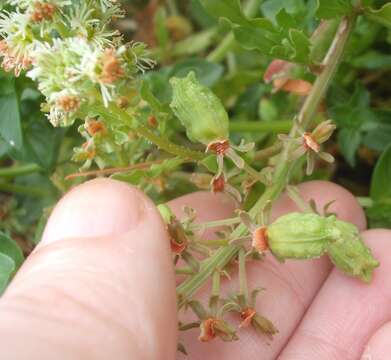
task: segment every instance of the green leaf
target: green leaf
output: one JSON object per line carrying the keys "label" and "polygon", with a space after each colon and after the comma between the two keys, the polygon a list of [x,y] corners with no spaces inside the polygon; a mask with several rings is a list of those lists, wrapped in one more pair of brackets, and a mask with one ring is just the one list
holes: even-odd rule
{"label": "green leaf", "polygon": [[0,253],[0,295],[3,293],[7,286],[15,270],[15,264],[13,260],[8,256]]}
{"label": "green leaf", "polygon": [[384,69],[391,68],[391,55],[387,54],[374,50],[369,50],[369,51],[359,56],[353,58],[350,62],[352,66],[356,68],[373,70],[380,69]]}
{"label": "green leaf", "polygon": [[361,131],[354,129],[350,129],[344,128],[339,131],[338,136],[338,142],[341,151],[349,165],[353,168],[356,164],[356,153],[358,149],[361,142]]}
{"label": "green leaf", "polygon": [[387,198],[391,198],[391,144],[390,144],[382,154],[379,159],[375,167],[372,177],[371,185],[370,190],[370,195],[374,201],[378,201]]}
{"label": "green leaf", "polygon": [[366,213],[369,219],[370,228],[391,228],[391,199],[387,199],[380,202],[375,202],[374,205],[366,209]]}
{"label": "green leaf", "polygon": [[353,7],[350,0],[318,0],[318,8],[316,12],[316,17],[323,19],[331,19],[333,18],[347,15],[353,11]]}
{"label": "green leaf", "polygon": [[0,88],[0,136],[12,147],[18,150],[21,150],[23,142],[20,114],[18,98],[15,88],[15,80],[11,78],[0,78],[1,87]]}
{"label": "green leaf", "polygon": [[262,12],[264,16],[273,21],[278,21],[278,15],[282,9],[287,13],[292,14],[296,14],[308,11],[308,8],[306,8],[306,5],[303,0],[267,0],[262,3],[261,8]]}
{"label": "green leaf", "polygon": [[391,29],[391,3],[389,2],[379,9],[366,8],[364,12],[368,19],[381,24]]}
{"label": "green leaf", "polygon": [[151,86],[150,82],[145,79],[142,81],[141,90],[140,88],[141,97],[149,104],[153,111],[157,112],[157,113],[161,112],[165,112],[167,109],[159,100],[153,93],[150,84]]}
{"label": "green leaf", "polygon": [[200,83],[208,87],[214,86],[220,79],[224,71],[224,67],[220,64],[209,62],[203,59],[197,58],[193,58],[177,63],[171,70],[168,77],[178,77],[180,78],[185,77],[192,71],[196,73],[197,78]]}
{"label": "green leaf", "polygon": [[5,255],[9,257],[14,261],[16,270],[21,266],[24,261],[24,257],[22,252],[20,248],[16,242],[3,232],[0,232],[0,253]]}
{"label": "green leaf", "polygon": [[348,92],[343,92],[342,94],[335,92],[334,99],[330,99],[333,103],[330,109],[332,115],[332,119],[336,122],[339,127],[353,129],[360,129],[366,122],[375,121],[375,115],[370,106],[370,94],[366,88],[359,83],[357,83],[353,93],[350,97]]}
{"label": "green leaf", "polygon": [[248,19],[246,17],[243,13],[240,4],[240,0],[200,0],[200,2],[208,14],[213,17],[217,18],[222,17],[227,19],[233,23],[240,24],[244,25],[248,23]]}

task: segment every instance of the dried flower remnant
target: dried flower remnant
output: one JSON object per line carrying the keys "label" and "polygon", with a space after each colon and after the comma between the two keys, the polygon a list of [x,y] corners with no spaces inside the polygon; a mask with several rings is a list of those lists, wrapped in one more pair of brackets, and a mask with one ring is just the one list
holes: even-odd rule
{"label": "dried flower remnant", "polygon": [[34,4],[33,10],[31,14],[31,18],[32,22],[38,23],[41,22],[45,20],[52,20],[54,14],[56,10],[56,6],[50,3],[46,3],[36,2]]}
{"label": "dried flower remnant", "polygon": [[331,120],[327,120],[318,125],[311,133],[305,131],[299,138],[292,138],[287,135],[279,135],[279,139],[286,143],[292,144],[295,148],[290,155],[290,161],[294,160],[306,154],[307,158],[307,167],[306,171],[307,175],[312,174],[314,168],[316,156],[327,162],[331,163],[335,160],[331,154],[321,151],[321,144],[327,141],[333,133],[336,127]]}
{"label": "dried flower remnant", "polygon": [[107,133],[107,129],[103,122],[93,119],[88,119],[86,120],[86,124],[85,126],[87,131],[90,136],[94,136],[103,134]]}
{"label": "dried flower remnant", "polygon": [[78,110],[80,106],[80,100],[77,96],[73,95],[64,95],[57,98],[56,103],[57,106],[66,112],[73,112]]}
{"label": "dried flower remnant", "polygon": [[227,342],[238,340],[235,330],[232,326],[225,321],[221,319],[213,318],[209,318],[202,321],[200,325],[201,332],[199,338],[200,342],[207,342],[211,341],[217,337],[224,341],[229,341]]}
{"label": "dried flower remnant", "polygon": [[312,88],[312,84],[304,80],[300,79],[291,79],[291,72],[294,66],[294,64],[286,61],[277,59],[272,61],[269,65],[265,72],[264,77],[264,81],[267,83],[273,83],[273,91],[276,92],[280,90],[302,96],[308,95]]}
{"label": "dried flower remnant", "polygon": [[114,49],[106,49],[103,54],[101,60],[100,64],[101,68],[101,72],[98,78],[102,83],[107,84],[112,84],[124,77],[125,73],[120,60],[116,54]]}

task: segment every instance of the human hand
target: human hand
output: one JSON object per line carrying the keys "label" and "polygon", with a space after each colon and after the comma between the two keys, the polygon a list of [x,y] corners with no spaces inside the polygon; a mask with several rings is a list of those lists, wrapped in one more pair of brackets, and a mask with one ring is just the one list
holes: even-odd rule
{"label": "human hand", "polygon": [[[51,216],[41,242],[24,264],[0,301],[0,319],[1,359],[11,360],[126,359],[168,360],[176,358],[177,324],[175,281],[168,238],[163,224],[154,206],[143,194],[125,184],[109,180],[95,180],[80,186],[66,195],[57,206]],[[348,277],[333,269],[326,258],[310,261],[288,261],[281,266],[269,255],[266,261],[249,266],[249,282],[267,289],[258,298],[257,308],[275,323],[279,332],[270,344],[250,329],[240,330],[240,342],[224,343],[218,340],[207,344],[198,343],[195,330],[180,335],[189,353],[189,360],[272,359],[292,360],[341,359],[385,360],[391,356],[391,280],[391,262],[386,258],[391,249],[391,230],[372,230],[363,232],[363,237],[381,263],[369,285]],[[366,226],[363,212],[352,195],[337,185],[324,182],[309,182],[300,186],[304,199],[314,199],[320,208],[332,197],[337,200],[330,208],[343,220],[352,222],[362,231]],[[169,204],[179,217],[182,207],[188,205],[196,208],[201,222],[230,216],[234,206],[228,198],[207,193],[196,193],[175,200]],[[274,216],[295,210],[294,204],[284,196],[275,206]]]}

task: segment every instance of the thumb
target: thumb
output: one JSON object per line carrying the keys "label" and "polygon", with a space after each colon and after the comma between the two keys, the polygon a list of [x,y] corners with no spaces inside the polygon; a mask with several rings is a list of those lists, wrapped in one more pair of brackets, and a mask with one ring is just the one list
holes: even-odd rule
{"label": "thumb", "polygon": [[[177,322],[174,272],[166,232],[159,215],[152,202],[137,190],[119,182],[103,179],[86,183],[74,189],[61,200],[54,210],[48,222],[42,241],[22,267],[0,302],[0,340],[7,346],[2,346],[2,357],[9,359],[117,359],[174,359],[176,350],[176,332]],[[23,348],[19,345],[23,336]]]}

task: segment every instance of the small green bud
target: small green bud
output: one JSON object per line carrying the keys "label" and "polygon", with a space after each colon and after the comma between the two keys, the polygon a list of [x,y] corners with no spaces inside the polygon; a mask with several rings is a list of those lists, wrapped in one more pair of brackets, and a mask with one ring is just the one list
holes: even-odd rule
{"label": "small green bud", "polygon": [[205,146],[215,142],[227,140],[229,135],[229,119],[227,113],[218,97],[208,88],[199,83],[194,72],[190,72],[186,78],[173,78],[170,80],[173,90],[173,98],[170,106],[175,114],[185,127],[190,140],[194,142],[202,142]]}
{"label": "small green bud", "polygon": [[370,250],[362,241],[357,228],[353,225],[349,223],[341,221],[335,221],[335,227],[339,233],[337,239],[329,244],[327,251],[331,260],[334,264],[337,267],[347,274],[357,277],[366,282],[370,282],[372,277],[373,269],[377,267],[379,263],[373,256]]}
{"label": "small green bud", "polygon": [[268,245],[271,251],[278,259],[282,260],[287,258],[306,259],[319,257],[325,253],[327,248],[328,243],[333,237],[333,223],[336,221],[334,216],[325,217],[312,213],[299,213],[295,212],[282,216],[273,223],[267,227],[267,237]]}

